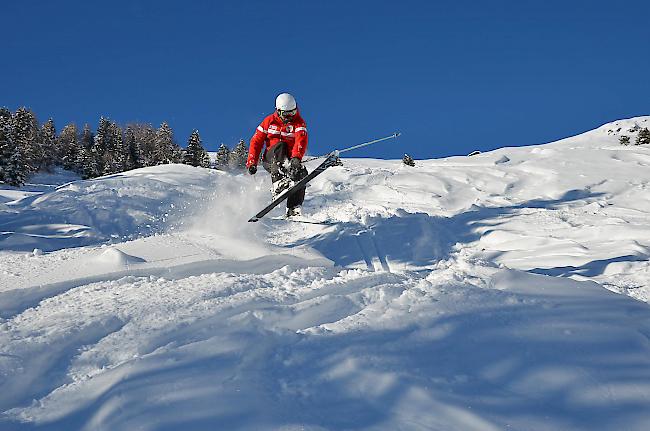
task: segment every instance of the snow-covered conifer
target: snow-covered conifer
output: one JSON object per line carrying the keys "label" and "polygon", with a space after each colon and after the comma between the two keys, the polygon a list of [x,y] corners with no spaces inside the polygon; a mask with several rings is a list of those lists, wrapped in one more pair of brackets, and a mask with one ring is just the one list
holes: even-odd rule
{"label": "snow-covered conifer", "polygon": [[127,154],[126,163],[126,170],[136,169],[143,166],[142,162],[142,158],[140,146],[139,142],[136,140],[136,136],[132,126],[128,125],[125,131],[124,137]]}
{"label": "snow-covered conifer", "polygon": [[12,115],[10,111],[7,107],[0,107],[0,118],[11,119]]}
{"label": "snow-covered conifer", "polygon": [[18,165],[26,167],[25,178],[39,169],[41,165],[42,156],[41,145],[39,137],[39,127],[36,118],[32,112],[24,107],[20,107],[13,116],[13,139],[15,147],[17,147],[16,156],[13,169],[19,169]]}
{"label": "snow-covered conifer", "polygon": [[99,176],[104,172],[105,166],[105,159],[104,157],[108,149],[112,146],[111,123],[108,119],[102,116],[100,119],[97,131],[94,137],[93,143],[90,149],[90,157],[93,159],[92,168],[89,172],[84,166],[84,173],[90,172],[92,178]]}
{"label": "snow-covered conifer", "polygon": [[207,151],[204,150],[203,154],[200,161],[200,165],[198,166],[205,168],[210,168],[211,166],[211,160],[209,155]]}
{"label": "snow-covered conifer", "polygon": [[231,153],[229,159],[229,165],[231,169],[245,169],[248,156],[248,150],[244,140],[240,140],[238,144],[234,148]]}
{"label": "snow-covered conifer", "polygon": [[42,169],[50,170],[53,165],[60,164],[60,159],[57,141],[56,131],[53,119],[51,118],[41,127],[41,144],[42,152],[41,150],[42,157],[40,165]]}
{"label": "snow-covered conifer", "polygon": [[13,186],[20,187],[25,183],[30,173],[30,167],[26,160],[27,158],[23,152],[23,147],[15,146],[7,164],[5,171],[5,182]]}
{"label": "snow-covered conifer", "polygon": [[415,166],[415,162],[413,158],[410,155],[406,154],[405,154],[402,160],[405,165],[413,167]]}
{"label": "snow-covered conifer", "polygon": [[177,143],[174,141],[173,132],[168,123],[163,122],[156,132],[156,137],[154,155],[155,164],[162,164],[177,163],[181,162],[181,150]]}
{"label": "snow-covered conifer", "polygon": [[183,154],[182,149],[175,141],[172,143],[171,152],[170,163],[182,163],[183,158]]}
{"label": "snow-covered conifer", "polygon": [[79,150],[77,154],[76,165],[76,171],[85,179],[93,178],[98,175],[97,161],[93,156],[94,137],[95,137],[88,124],[85,124],[79,142]]}
{"label": "snow-covered conifer", "polygon": [[77,172],[81,175],[83,179],[88,179],[93,178],[98,176],[99,169],[97,165],[97,161],[93,154],[92,149],[87,149],[80,145],[79,152],[77,158]]}
{"label": "snow-covered conifer", "polygon": [[77,160],[79,152],[79,138],[77,128],[75,124],[67,124],[61,131],[57,140],[57,145],[60,162],[64,169],[77,171]]}
{"label": "snow-covered conifer", "polygon": [[122,172],[126,170],[127,149],[123,137],[122,129],[114,122],[110,122],[109,129],[109,138],[107,141],[107,147],[103,155],[104,165],[103,173],[104,175]]}
{"label": "snow-covered conifer", "polygon": [[8,109],[3,107],[4,108],[0,108],[0,182],[5,182],[5,173],[13,150],[12,129],[12,117],[11,113]]}
{"label": "snow-covered conifer", "polygon": [[629,145],[630,143],[630,137],[626,135],[621,135],[619,139],[619,143],[622,145]]}
{"label": "snow-covered conifer", "polygon": [[154,166],[157,164],[155,159],[156,145],[156,130],[149,124],[137,123],[133,123],[128,126],[132,131],[135,141],[139,150],[139,167]]}
{"label": "snow-covered conifer", "polygon": [[190,136],[188,140],[188,144],[184,154],[183,163],[194,166],[209,167],[209,158],[207,153],[202,145],[201,139],[198,130],[194,130]]}
{"label": "snow-covered conifer", "polygon": [[228,169],[230,153],[230,149],[226,145],[222,143],[216,153],[215,169],[225,170]]}
{"label": "snow-covered conifer", "polygon": [[647,128],[644,128],[640,129],[635,142],[636,145],[645,145],[650,144],[650,130]]}
{"label": "snow-covered conifer", "polygon": [[87,150],[90,150],[94,142],[94,134],[90,128],[89,124],[85,123],[84,126],[80,140],[79,144],[84,148]]}

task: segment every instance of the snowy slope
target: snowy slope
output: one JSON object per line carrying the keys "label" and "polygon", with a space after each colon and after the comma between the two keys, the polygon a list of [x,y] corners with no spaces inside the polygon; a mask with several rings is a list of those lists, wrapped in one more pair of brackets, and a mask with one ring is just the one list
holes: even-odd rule
{"label": "snowy slope", "polygon": [[268,175],[240,176],[176,165],[147,168],[89,181],[76,181],[42,193],[8,191],[0,215],[0,430],[43,429],[67,430],[276,429],[593,430],[650,429],[650,228],[650,148],[618,145],[618,136],[637,125],[650,127],[650,116],[610,123],[579,136],[540,146],[501,149],[476,156],[419,161],[414,169],[395,161],[351,159],[319,176],[308,189],[304,212],[320,224],[289,223],[268,218],[254,225],[245,222],[268,197]]}

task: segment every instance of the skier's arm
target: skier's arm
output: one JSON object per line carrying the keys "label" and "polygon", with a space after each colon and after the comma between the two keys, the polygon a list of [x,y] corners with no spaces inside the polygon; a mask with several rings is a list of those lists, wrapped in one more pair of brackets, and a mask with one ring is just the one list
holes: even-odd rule
{"label": "skier's arm", "polygon": [[261,123],[257,128],[253,136],[250,141],[249,153],[246,165],[247,168],[253,165],[257,165],[261,151],[263,147],[264,143],[267,138],[267,133],[264,127],[264,123]]}
{"label": "skier's arm", "polygon": [[295,135],[295,143],[292,151],[291,158],[296,157],[300,159],[303,157],[306,152],[308,140],[306,125],[303,124],[294,130]]}

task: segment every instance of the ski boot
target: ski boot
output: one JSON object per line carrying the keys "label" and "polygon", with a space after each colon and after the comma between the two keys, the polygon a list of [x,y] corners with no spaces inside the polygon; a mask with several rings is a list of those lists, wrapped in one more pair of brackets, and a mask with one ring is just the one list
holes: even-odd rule
{"label": "ski boot", "polygon": [[288,208],[287,207],[286,216],[287,218],[292,217],[300,217],[301,215],[301,206],[294,206],[296,207]]}
{"label": "ski boot", "polygon": [[273,183],[271,187],[272,199],[274,200],[284,192],[290,188],[292,184],[291,179],[284,177]]}

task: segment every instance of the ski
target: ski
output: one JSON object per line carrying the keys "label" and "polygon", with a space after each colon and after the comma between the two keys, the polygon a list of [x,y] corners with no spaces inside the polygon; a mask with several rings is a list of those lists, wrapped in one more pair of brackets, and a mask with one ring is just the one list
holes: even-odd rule
{"label": "ski", "polygon": [[295,223],[310,224],[315,225],[330,226],[334,226],[338,223],[333,222],[312,220],[302,217],[298,217],[294,216],[290,217],[282,216],[284,217],[272,217],[271,220],[283,221]]}
{"label": "ski", "polygon": [[338,151],[333,151],[332,153],[328,154],[325,160],[304,178],[297,182],[291,187],[275,199],[257,214],[249,219],[248,222],[257,222],[277,206],[284,201],[291,195],[301,188],[306,186],[307,183],[320,174],[328,168],[335,165],[339,162]]}

